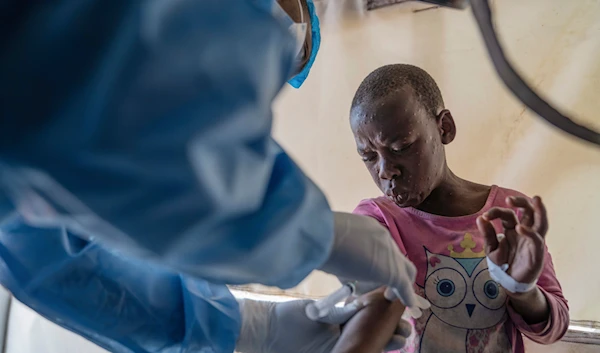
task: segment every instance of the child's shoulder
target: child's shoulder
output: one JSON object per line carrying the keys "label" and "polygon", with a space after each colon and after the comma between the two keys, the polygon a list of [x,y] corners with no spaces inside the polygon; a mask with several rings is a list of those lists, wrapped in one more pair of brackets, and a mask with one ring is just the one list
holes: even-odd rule
{"label": "child's shoulder", "polygon": [[[411,215],[421,216],[426,215],[425,213],[417,210],[400,208],[395,203],[384,196],[365,199],[359,202],[353,213],[374,217],[380,220],[390,217],[394,218],[410,216]],[[509,197],[528,197],[528,196],[516,190],[502,187],[496,185],[492,185],[488,197],[488,199],[482,211],[494,207],[506,207],[506,199]]]}
{"label": "child's shoulder", "polygon": [[377,197],[364,199],[359,202],[359,206],[362,205],[383,205],[387,203],[392,203],[387,197],[383,196],[382,196]]}
{"label": "child's shoulder", "polygon": [[386,197],[384,196],[379,196],[381,197],[370,198],[361,200],[357,206],[356,209],[385,209],[390,208],[395,206],[395,204]]}
{"label": "child's shoulder", "polygon": [[384,214],[385,215],[393,214],[398,208],[394,203],[384,196],[372,198],[361,200],[355,209],[354,209],[353,213],[358,214],[374,217],[380,219],[385,218]]}
{"label": "child's shoulder", "polygon": [[490,198],[493,206],[502,206],[502,207],[506,206],[506,198],[511,197],[528,197],[528,196],[519,191],[494,185],[491,190],[491,193],[493,193]]}

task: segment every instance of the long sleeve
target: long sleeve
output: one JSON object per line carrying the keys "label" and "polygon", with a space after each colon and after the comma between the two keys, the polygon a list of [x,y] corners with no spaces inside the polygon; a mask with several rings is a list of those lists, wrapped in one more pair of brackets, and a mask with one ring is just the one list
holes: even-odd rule
{"label": "long sleeve", "polygon": [[62,228],[37,228],[26,225],[21,217],[14,215],[4,219],[0,228],[0,282],[19,300],[47,319],[86,338],[112,352],[123,353],[164,353],[197,350],[219,353],[229,353],[233,351],[241,323],[237,302],[225,285],[212,284],[199,279],[182,276],[167,269],[111,252],[95,243],[83,241],[81,237]]}
{"label": "long sleeve", "polygon": [[288,32],[268,12],[256,7],[252,1],[227,2],[222,0],[140,1],[102,1],[86,0],[33,5],[23,16],[23,26],[15,26],[0,63],[2,80],[0,88],[6,100],[0,108],[5,124],[0,132],[0,180],[4,191],[31,225],[59,227],[66,226],[113,251],[149,260],[178,272],[217,283],[260,283],[290,288],[325,261],[333,243],[333,217],[324,195],[271,138],[271,103],[291,73],[294,46]]}
{"label": "long sleeve", "polygon": [[538,281],[538,286],[546,297],[550,308],[550,316],[547,321],[533,325],[528,325],[518,313],[509,305],[508,309],[511,320],[515,326],[521,333],[537,343],[544,344],[551,344],[561,339],[567,331],[570,322],[569,315],[568,301],[564,298],[560,284],[556,276],[551,256],[546,246],[546,251],[544,269]]}

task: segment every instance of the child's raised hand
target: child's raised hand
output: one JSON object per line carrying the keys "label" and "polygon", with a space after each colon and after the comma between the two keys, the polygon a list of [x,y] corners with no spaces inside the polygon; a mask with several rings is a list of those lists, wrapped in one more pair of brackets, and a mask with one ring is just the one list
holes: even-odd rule
{"label": "child's raised hand", "polygon": [[[524,197],[509,197],[506,202],[510,207],[519,208],[522,212],[522,217],[519,221],[514,211],[508,208],[492,208],[477,219],[477,226],[485,240],[485,251],[490,260],[499,266],[505,264],[509,265],[507,273],[519,283],[535,283],[543,270],[545,250],[545,236],[548,229],[548,224],[546,210],[540,198],[536,196],[532,201]],[[498,239],[496,232],[491,222],[497,219],[501,220],[505,236]]]}

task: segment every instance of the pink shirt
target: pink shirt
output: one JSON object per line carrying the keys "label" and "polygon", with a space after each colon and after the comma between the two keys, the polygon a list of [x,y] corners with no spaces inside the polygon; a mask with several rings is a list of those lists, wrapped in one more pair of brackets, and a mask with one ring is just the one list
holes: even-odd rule
{"label": "pink shirt", "polygon": [[483,239],[476,226],[476,218],[493,206],[506,207],[505,200],[507,196],[523,196],[518,192],[493,186],[483,209],[476,214],[462,217],[446,217],[429,214],[412,208],[402,209],[384,197],[362,201],[354,212],[374,218],[387,227],[401,251],[415,264],[418,270],[415,292],[431,301],[431,309],[426,310],[421,318],[413,321],[414,329],[408,344],[401,352],[435,353],[440,352],[508,352],[523,353],[524,349],[522,334],[534,341],[543,344],[550,344],[560,339],[568,329],[569,321],[568,305],[554,271],[551,255],[546,249],[544,269],[538,281],[538,285],[547,298],[551,311],[548,321],[530,326],[509,305],[505,291],[489,277],[483,246]]}

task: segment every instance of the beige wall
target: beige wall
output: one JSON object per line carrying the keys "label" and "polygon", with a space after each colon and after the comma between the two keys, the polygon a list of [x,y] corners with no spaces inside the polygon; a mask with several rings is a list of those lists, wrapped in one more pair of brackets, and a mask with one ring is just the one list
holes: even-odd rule
{"label": "beige wall", "polygon": [[[323,42],[319,57],[306,84],[301,90],[286,89],[276,104],[275,134],[280,142],[327,194],[334,209],[349,211],[363,198],[377,196],[378,192],[357,155],[347,121],[350,101],[361,80],[372,70],[384,64],[400,62],[415,64],[429,71],[440,85],[448,108],[453,112],[458,124],[458,139],[447,148],[449,164],[457,174],[475,181],[514,188],[531,195],[543,195],[550,212],[551,230],[547,238],[558,274],[570,303],[573,319],[600,319],[600,306],[595,298],[600,291],[600,271],[596,260],[600,245],[600,148],[592,148],[563,135],[531,114],[506,91],[495,75],[469,11],[437,10],[414,13],[410,10],[424,5],[400,5],[368,13],[342,12],[338,5],[342,0],[330,0],[322,17]],[[495,2],[499,31],[510,55],[532,84],[566,111],[571,112],[600,128],[600,1],[528,0],[503,0]],[[324,295],[338,284],[321,274],[302,284],[299,292]]]}

